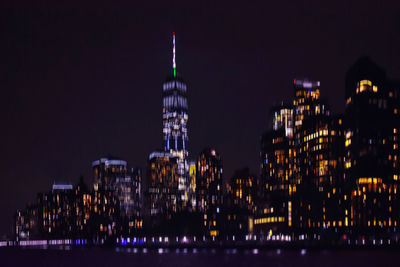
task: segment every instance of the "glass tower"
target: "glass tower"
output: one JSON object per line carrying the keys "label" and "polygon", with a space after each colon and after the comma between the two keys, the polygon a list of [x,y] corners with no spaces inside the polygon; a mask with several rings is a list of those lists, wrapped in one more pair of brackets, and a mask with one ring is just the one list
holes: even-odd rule
{"label": "glass tower", "polygon": [[163,129],[164,151],[170,153],[177,158],[179,182],[178,190],[182,192],[181,196],[182,200],[187,200],[188,197],[186,193],[187,183],[187,172],[188,166],[187,162],[188,152],[187,146],[188,142],[188,132],[187,128],[188,116],[187,89],[187,85],[181,77],[177,75],[176,69],[175,52],[175,33],[173,33],[173,59],[172,74],[166,80],[163,85],[163,110],[162,108],[163,116]]}

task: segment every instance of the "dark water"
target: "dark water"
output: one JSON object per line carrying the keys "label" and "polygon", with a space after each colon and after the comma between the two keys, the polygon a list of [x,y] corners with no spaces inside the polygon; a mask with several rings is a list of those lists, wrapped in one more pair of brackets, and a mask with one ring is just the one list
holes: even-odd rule
{"label": "dark water", "polygon": [[156,249],[144,251],[141,249],[113,249],[91,248],[66,250],[46,249],[14,249],[6,248],[0,250],[0,266],[113,266],[188,266],[192,267],[205,266],[301,266],[400,266],[400,251],[396,250],[341,250],[337,251],[327,250],[303,250],[253,249],[188,249],[184,250],[168,249]]}

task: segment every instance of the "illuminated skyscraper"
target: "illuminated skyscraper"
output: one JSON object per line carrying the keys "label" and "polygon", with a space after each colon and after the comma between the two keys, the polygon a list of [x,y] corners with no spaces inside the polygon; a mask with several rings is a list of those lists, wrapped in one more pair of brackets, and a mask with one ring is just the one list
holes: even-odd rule
{"label": "illuminated skyscraper", "polygon": [[120,206],[121,216],[125,216],[129,217],[133,216],[140,217],[141,189],[141,168],[132,168],[126,176],[122,177],[116,177],[116,183],[115,190],[120,202]]}
{"label": "illuminated skyscraper", "polygon": [[218,221],[219,214],[222,210],[223,198],[222,185],[223,187],[222,175],[223,171],[222,166],[222,160],[219,154],[214,149],[208,148],[202,151],[198,157],[196,169],[196,194],[197,210],[202,214],[205,226],[210,234],[218,235],[217,228],[219,230],[221,221]]}
{"label": "illuminated skyscraper", "polygon": [[248,210],[251,214],[254,210],[254,205],[256,190],[256,176],[250,173],[249,167],[243,169],[235,171],[231,179],[230,185],[233,196],[234,205],[242,209]]}
{"label": "illuminated skyscraper", "polygon": [[140,168],[131,168],[125,176],[116,178],[115,191],[116,195],[119,200],[120,206],[120,215],[123,227],[126,231],[126,234],[130,234],[136,229],[142,228],[142,216],[141,212],[142,202],[142,194],[141,190],[142,176]]}
{"label": "illuminated skyscraper", "polygon": [[288,230],[292,225],[292,196],[296,189],[293,185],[294,169],[294,158],[296,154],[293,143],[293,106],[283,104],[272,108],[272,115],[273,125],[272,129],[263,135],[261,139],[261,197],[262,201],[258,201],[255,227],[264,233],[270,230],[284,232]]}
{"label": "illuminated skyscraper", "polygon": [[96,191],[100,189],[109,190],[115,190],[116,177],[124,177],[127,173],[127,162],[118,158],[109,156],[107,157],[103,157],[98,160],[92,162],[93,173],[94,179],[94,190]]}
{"label": "illuminated skyscraper", "polygon": [[180,206],[180,202],[178,188],[179,179],[177,173],[177,168],[176,159],[172,154],[164,152],[154,152],[150,154],[148,162],[147,177],[146,204],[146,208],[147,212],[146,217],[149,221],[152,227],[158,226],[167,219],[171,219],[172,215],[178,211]]}
{"label": "illuminated skyscraper", "polygon": [[343,151],[342,147],[343,143],[341,127],[342,122],[341,118],[332,117],[326,104],[320,100],[319,81],[299,80],[294,79],[294,86],[295,90],[294,111],[295,120],[294,139],[295,158],[294,165],[294,175],[291,187],[297,191],[292,198],[292,224],[302,232],[315,232],[322,228],[337,227],[342,227],[347,224],[344,217],[345,211],[345,206],[342,189],[343,183],[342,165]]}
{"label": "illuminated skyscraper", "polygon": [[296,135],[296,165],[295,178],[291,189],[296,188],[296,192],[293,199],[293,213],[292,211],[293,223],[303,232],[308,232],[313,233],[318,232],[322,229],[335,229],[344,227],[348,225],[348,221],[345,217],[346,203],[343,197],[343,140],[343,136],[341,128],[342,120],[340,117],[332,117],[326,112],[322,112],[304,119],[302,125]]}
{"label": "illuminated skyscraper", "polygon": [[400,84],[388,81],[384,71],[367,57],[362,57],[349,70],[346,75],[346,82],[345,95],[346,99],[345,120],[345,177],[350,188],[351,206],[350,216],[351,224],[357,231],[373,233],[395,231],[399,223],[399,202],[400,176],[399,162],[400,158],[399,147],[400,103],[399,98]]}
{"label": "illuminated skyscraper", "polygon": [[230,182],[227,186],[227,194],[224,198],[224,213],[226,216],[224,233],[243,235],[245,233],[252,233],[253,229],[253,215],[255,210],[256,188],[256,176],[250,173],[249,167],[244,169],[236,170],[230,180]]}
{"label": "illuminated skyscraper", "polygon": [[188,152],[188,131],[187,127],[188,117],[187,86],[182,77],[178,75],[176,70],[175,47],[175,33],[173,33],[173,56],[172,73],[166,80],[163,85],[163,107],[162,111],[163,115],[163,128],[164,150],[165,152],[170,153],[177,158],[179,183],[180,198],[184,201],[188,200],[187,192],[188,184],[188,166],[187,162]]}
{"label": "illuminated skyscraper", "polygon": [[222,162],[221,158],[217,152],[213,149],[207,148],[202,151],[199,156],[197,160],[196,177],[196,190],[197,210],[201,212],[207,211],[209,207],[216,207],[222,205]]}

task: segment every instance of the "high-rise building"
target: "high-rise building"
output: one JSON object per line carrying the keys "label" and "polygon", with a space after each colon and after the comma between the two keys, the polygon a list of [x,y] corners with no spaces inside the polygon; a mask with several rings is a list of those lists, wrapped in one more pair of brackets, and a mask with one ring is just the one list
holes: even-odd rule
{"label": "high-rise building", "polygon": [[222,159],[215,149],[207,148],[200,153],[197,160],[196,173],[196,210],[201,213],[203,217],[203,222],[205,226],[210,234],[217,235],[220,228],[217,224],[221,224],[221,220],[218,220],[219,215],[222,210],[223,200],[223,184],[222,175],[223,171],[222,164]]}
{"label": "high-rise building", "polygon": [[295,156],[294,167],[295,165],[292,187],[296,192],[292,198],[292,223],[300,232],[316,232],[322,229],[333,227],[341,227],[345,226],[347,222],[344,217],[346,206],[343,197],[342,185],[343,185],[342,165],[343,151],[343,137],[341,128],[342,120],[341,118],[332,117],[326,104],[320,100],[319,81],[299,80],[294,79],[294,86],[295,90],[294,111],[295,120],[294,141]]}
{"label": "high-rise building", "polygon": [[[343,150],[343,137],[341,129],[341,118],[331,117],[326,111],[304,119],[302,125],[296,135],[296,167],[294,183],[291,188],[297,188],[293,198],[293,210],[292,215],[294,219],[294,223],[302,232],[318,232],[318,229],[343,227],[348,225],[348,221],[344,217],[346,208],[346,204],[343,198],[343,170],[342,166]],[[321,111],[325,109],[321,105]]]}
{"label": "high-rise building", "polygon": [[297,188],[293,185],[294,169],[294,160],[295,154],[293,135],[293,106],[282,104],[271,109],[273,124],[272,129],[263,135],[261,139],[261,197],[257,202],[257,209],[256,218],[254,222],[255,226],[261,232],[267,232],[270,230],[282,232],[287,232],[292,225],[292,196],[295,192]]}
{"label": "high-rise building", "polygon": [[94,191],[100,193],[95,195],[96,198],[101,197],[105,198],[112,202],[113,206],[115,199],[119,202],[118,209],[120,213],[119,215],[114,214],[115,210],[113,208],[111,221],[115,218],[121,219],[122,228],[124,229],[125,234],[129,234],[133,231],[142,228],[141,207],[142,207],[141,186],[142,178],[140,169],[136,168],[128,168],[127,161],[111,156],[107,156],[93,162],[92,164],[94,180]]}
{"label": "high-rise building", "polygon": [[250,173],[250,170],[247,168],[245,168],[240,170],[236,170],[231,178],[230,184],[230,188],[232,192],[234,205],[242,209],[246,209],[252,214],[254,210],[255,206],[254,204],[256,192],[256,176]]}
{"label": "high-rise building", "polygon": [[228,235],[232,234],[242,236],[253,231],[253,215],[255,211],[256,187],[256,176],[250,172],[249,168],[243,168],[245,169],[236,170],[230,180],[230,182],[227,186],[227,193],[224,199],[224,223],[223,232]]}
{"label": "high-rise building", "polygon": [[116,236],[120,234],[120,227],[119,223],[120,217],[119,201],[114,190],[107,190],[100,187],[98,191],[93,191],[91,196],[92,210],[90,224],[92,235],[94,242],[100,244],[114,241]]}
{"label": "high-rise building", "polygon": [[176,72],[175,33],[173,33],[173,56],[172,73],[167,78],[163,84],[163,92],[162,96],[163,100],[163,107],[162,111],[163,115],[163,129],[164,151],[171,154],[177,158],[180,196],[182,203],[186,203],[188,200],[187,190],[189,186],[188,175],[188,167],[187,158],[189,153],[188,150],[188,128],[187,130],[188,116],[187,85],[181,76]]}
{"label": "high-rise building", "polygon": [[38,196],[38,205],[39,225],[41,234],[45,237],[58,238],[62,238],[70,235],[74,222],[73,213],[74,215],[73,204],[73,188],[72,184],[60,183],[54,183],[52,189],[52,191],[48,193],[40,193]]}
{"label": "high-rise building", "polygon": [[162,222],[166,219],[171,219],[172,215],[178,211],[180,206],[179,189],[178,191],[179,183],[179,175],[178,177],[176,158],[172,154],[164,152],[153,152],[149,157],[147,175],[146,205],[146,209],[148,213],[146,217],[150,219],[149,222],[154,225],[156,225]]}
{"label": "high-rise building", "polygon": [[400,103],[399,98],[400,84],[388,81],[385,72],[367,57],[362,57],[347,71],[345,94],[346,99],[345,120],[345,178],[350,188],[351,206],[350,216],[351,224],[357,231],[377,233],[383,231],[395,231],[399,223],[399,171],[399,138],[400,122],[399,117]]}
{"label": "high-rise building", "polygon": [[115,188],[115,192],[120,204],[120,212],[121,222],[126,234],[130,234],[137,230],[142,228],[142,194],[141,190],[142,177],[142,173],[140,168],[131,168],[125,176],[116,178]]}
{"label": "high-rise building", "polygon": [[91,231],[90,226],[90,222],[92,215],[92,196],[91,192],[88,187],[84,182],[83,178],[81,175],[79,182],[74,189],[74,194],[72,198],[73,214],[74,221],[71,230],[71,234],[76,238],[89,238]]}
{"label": "high-rise building", "polygon": [[122,217],[140,217],[141,207],[141,186],[142,174],[140,168],[131,168],[125,176],[121,177],[117,177],[115,185],[116,194],[120,202],[120,211]]}
{"label": "high-rise building", "polygon": [[118,158],[110,156],[106,156],[108,157],[103,157],[98,160],[92,162],[93,173],[94,181],[94,190],[96,191],[100,189],[109,190],[115,190],[116,177],[125,177],[128,170],[127,166],[127,162]]}

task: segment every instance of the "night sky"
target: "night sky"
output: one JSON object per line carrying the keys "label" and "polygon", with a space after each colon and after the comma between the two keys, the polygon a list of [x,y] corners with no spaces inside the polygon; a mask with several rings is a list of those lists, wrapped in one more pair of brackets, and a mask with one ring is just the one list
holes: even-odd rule
{"label": "night sky", "polygon": [[0,91],[0,138],[0,234],[11,233],[13,212],[19,208],[24,208],[27,202],[34,202],[38,192],[50,191],[53,181],[69,181],[75,184],[82,174],[87,183],[92,183],[91,162],[108,153],[127,160],[130,165],[145,168],[149,153],[162,147],[162,126],[161,103],[162,83],[171,72],[172,58],[172,32],[176,31],[177,71],[188,83],[190,157],[194,159],[205,146],[215,147],[223,157],[225,179],[229,179],[235,169],[248,166],[254,174],[259,174],[259,144],[261,134],[271,126],[269,112],[271,105],[282,100],[288,101],[293,98],[292,78],[306,77],[321,80],[321,95],[328,100],[334,113],[342,112],[344,108],[344,76],[347,69],[359,56],[368,55],[386,70],[389,76],[400,80],[400,1],[367,1],[363,0],[326,5],[325,1],[264,1],[251,5],[244,1],[220,1],[200,6],[203,1],[161,2],[148,5],[133,3],[127,6],[117,2],[112,5],[100,4],[80,6],[56,6],[30,1],[19,7],[3,3],[0,12]]}

